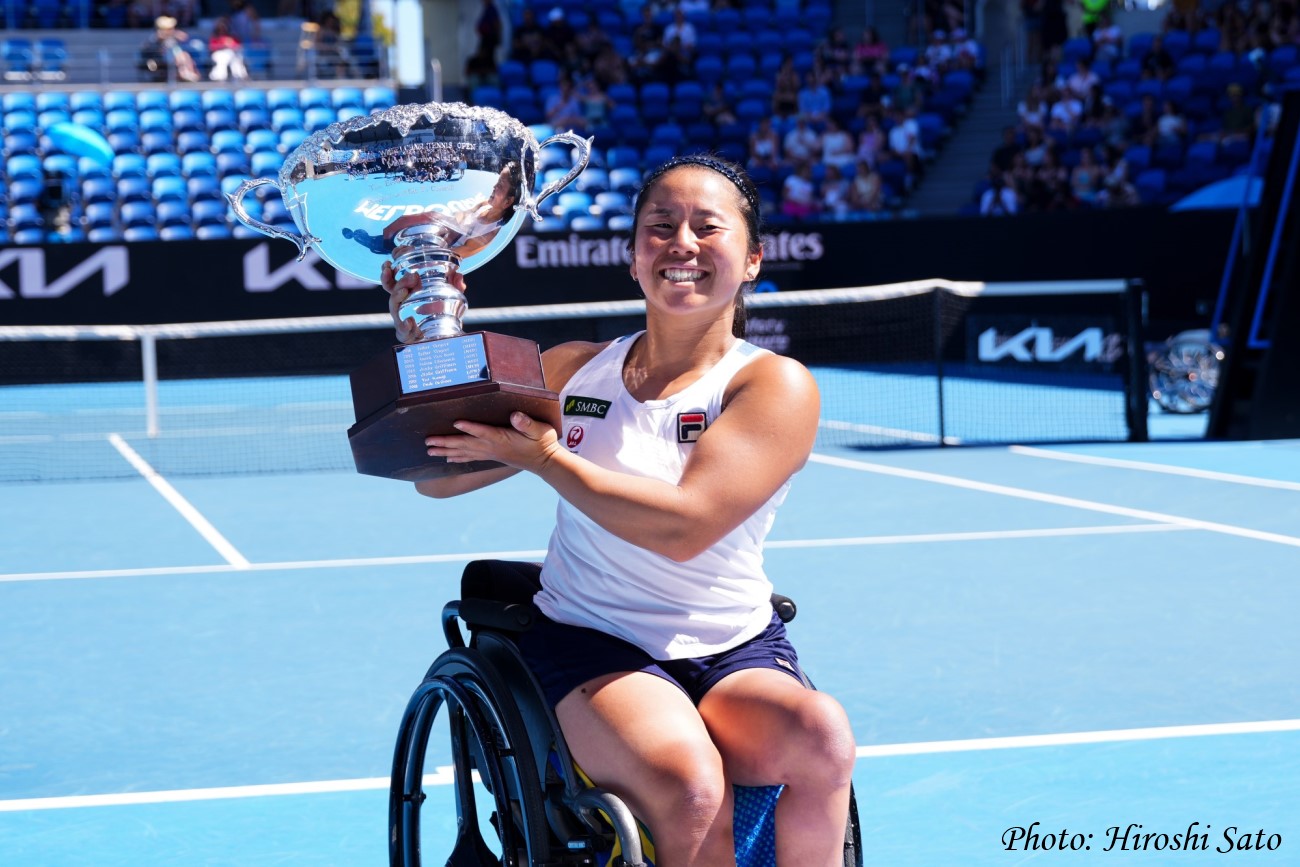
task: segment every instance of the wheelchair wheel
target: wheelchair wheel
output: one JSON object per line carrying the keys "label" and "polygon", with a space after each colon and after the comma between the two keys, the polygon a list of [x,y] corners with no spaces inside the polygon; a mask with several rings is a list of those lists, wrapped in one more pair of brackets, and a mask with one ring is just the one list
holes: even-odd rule
{"label": "wheelchair wheel", "polygon": [[[420,811],[425,801],[424,768],[431,731],[439,710],[445,705],[450,728],[457,826],[450,854],[437,856],[448,867],[526,867],[551,861],[549,835],[539,775],[520,714],[501,676],[472,648],[452,648],[438,657],[408,704],[397,740],[390,793],[390,866],[395,867],[422,867]],[[477,803],[482,793],[492,800],[494,808],[489,821],[496,834],[497,846],[485,841]]]}

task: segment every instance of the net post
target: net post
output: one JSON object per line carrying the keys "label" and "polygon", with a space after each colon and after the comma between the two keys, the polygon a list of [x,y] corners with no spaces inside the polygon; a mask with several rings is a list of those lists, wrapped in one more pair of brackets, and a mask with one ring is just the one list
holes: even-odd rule
{"label": "net post", "polygon": [[1148,296],[1141,279],[1131,279],[1126,282],[1123,294],[1124,314],[1126,325],[1126,353],[1128,357],[1127,369],[1125,379],[1126,417],[1129,442],[1145,442],[1149,440],[1148,425],[1148,376],[1145,346],[1145,337],[1148,318]]}
{"label": "net post", "polygon": [[156,336],[152,331],[142,330],[139,335],[141,348],[143,383],[145,394],[146,432],[148,437],[152,439],[157,437],[159,433],[158,404],[158,382]]}
{"label": "net post", "polygon": [[943,314],[944,297],[947,290],[943,285],[936,285],[933,290],[934,346],[937,396],[938,430],[938,443],[941,448],[947,445],[945,425],[944,383],[944,368],[943,357],[944,347]]}

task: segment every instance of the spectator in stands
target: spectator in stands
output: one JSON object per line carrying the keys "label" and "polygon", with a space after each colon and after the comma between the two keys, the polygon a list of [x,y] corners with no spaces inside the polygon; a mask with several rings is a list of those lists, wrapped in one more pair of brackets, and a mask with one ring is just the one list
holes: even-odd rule
{"label": "spectator in stands", "polygon": [[1142,78],[1153,78],[1166,81],[1173,73],[1177,65],[1172,56],[1164,46],[1164,40],[1162,34],[1156,34],[1148,51],[1141,61]]}
{"label": "spectator in stands", "polygon": [[890,98],[884,87],[882,74],[873,71],[869,77],[867,86],[860,93],[856,115],[864,121],[869,117],[874,117],[878,119],[882,116],[885,102]]}
{"label": "spectator in stands", "polygon": [[1256,130],[1255,111],[1245,102],[1244,90],[1240,84],[1232,83],[1226,89],[1228,103],[1220,116],[1220,128],[1217,135],[1220,142],[1228,142],[1240,140],[1253,140]]}
{"label": "spectator in stands", "polygon": [[1059,97],[1052,105],[1049,113],[1048,124],[1048,129],[1071,133],[1076,128],[1083,116],[1084,110],[1084,102],[1069,89],[1061,93]]}
{"label": "spectator in stands", "polygon": [[475,31],[477,42],[474,52],[467,61],[467,74],[479,83],[489,83],[496,80],[498,68],[497,55],[503,40],[503,22],[495,0],[481,0],[481,9],[475,23]]}
{"label": "spectator in stands", "polygon": [[1044,155],[1044,159],[1035,169],[1028,199],[1026,203],[1026,209],[1041,212],[1051,212],[1072,209],[1074,204],[1069,170],[1060,164],[1055,150],[1049,148]]}
{"label": "spectator in stands", "polygon": [[691,56],[682,46],[679,40],[674,37],[667,42],[659,53],[650,73],[651,80],[662,82],[671,85],[690,78],[692,70]]}
{"label": "spectator in stands", "polygon": [[835,25],[830,28],[825,38],[816,45],[814,57],[826,74],[829,81],[837,82],[850,72],[854,61],[854,49],[845,35],[842,27]]}
{"label": "spectator in stands", "polygon": [[952,53],[950,68],[967,70],[977,75],[983,74],[979,67],[981,51],[978,41],[970,37],[964,28],[958,28],[951,33],[950,42]]}
{"label": "spectator in stands", "polygon": [[836,219],[845,219],[850,209],[851,182],[843,174],[838,165],[828,164],[825,168],[825,173],[819,187],[818,213]]}
{"label": "spectator in stands", "polygon": [[155,21],[155,32],[141,47],[141,66],[154,81],[170,81],[179,80],[189,82],[198,82],[202,78],[193,59],[186,48],[189,38],[188,34],[178,29],[176,19],[169,16],[160,16]]}
{"label": "spectator in stands", "polygon": [[554,52],[555,59],[571,71],[578,69],[579,63],[575,30],[569,22],[562,7],[555,7],[548,13],[547,22],[543,29],[543,36]]}
{"label": "spectator in stands", "polygon": [[1048,121],[1048,107],[1045,103],[1043,90],[1040,84],[1033,84],[1024,99],[1018,104],[1017,112],[1021,127],[1026,130],[1030,128],[1044,129]]}
{"label": "spectator in stands", "polygon": [[1040,36],[1040,57],[1045,58],[1054,56],[1058,48],[1064,44],[1069,36],[1069,30],[1068,19],[1065,6],[1067,0],[1043,0]]}
{"label": "spectator in stands", "polygon": [[[231,0],[229,17],[231,34],[245,47],[263,44],[263,38],[260,18],[256,9],[248,0]],[[324,24],[324,16],[322,16],[321,24]]]}
{"label": "spectator in stands", "polygon": [[789,164],[795,166],[809,162],[820,156],[821,147],[820,136],[812,127],[806,117],[801,115],[796,118],[795,123],[786,133],[782,141],[784,157]]}
{"label": "spectator in stands", "polygon": [[702,107],[703,115],[717,128],[725,127],[737,122],[737,118],[732,109],[731,101],[727,96],[721,82],[714,82],[706,94]]}
{"label": "spectator in stands", "polygon": [[318,74],[327,78],[342,78],[349,77],[352,71],[347,52],[343,44],[340,19],[333,11],[324,11],[317,22],[304,25],[304,32],[310,34]]}
{"label": "spectator in stands", "polygon": [[908,64],[902,63],[896,68],[900,78],[899,82],[890,94],[890,109],[898,109],[905,112],[911,109],[916,109],[919,113],[924,103],[924,93],[921,86],[918,82],[913,69]]}
{"label": "spectator in stands", "polygon": [[878,162],[881,151],[887,147],[887,136],[881,125],[879,116],[875,114],[865,116],[863,128],[859,134],[856,151],[856,155],[859,165],[864,164],[874,169]]}
{"label": "spectator in stands", "polygon": [[990,186],[982,193],[979,205],[979,212],[981,216],[1003,216],[1016,214],[1019,210],[1019,203],[1015,190],[1007,181],[1005,174],[994,170],[990,178]]}
{"label": "spectator in stands", "polygon": [[521,11],[519,21],[512,30],[511,41],[510,58],[526,65],[540,59],[559,60],[558,54],[546,38],[542,27],[538,21],[533,7],[525,5]]}
{"label": "spectator in stands", "polygon": [[798,113],[798,106],[799,94],[802,84],[800,77],[794,66],[793,58],[787,55],[783,60],[777,71],[773,85],[772,109],[774,116],[782,118],[790,118]]}
{"label": "spectator in stands", "polygon": [[880,36],[875,27],[867,26],[854,48],[853,55],[853,70],[860,74],[882,73],[887,69],[890,52],[889,47]]}
{"label": "spectator in stands", "polygon": [[817,211],[817,200],[816,187],[813,177],[813,168],[811,162],[803,161],[798,164],[794,172],[787,176],[783,184],[781,212],[786,216],[799,220],[811,218]]}
{"label": "spectator in stands", "polygon": [[1074,198],[1079,202],[1090,207],[1095,203],[1102,181],[1102,172],[1095,159],[1093,152],[1090,148],[1084,148],[1080,150],[1078,163],[1071,172],[1071,187]]}
{"label": "spectator in stands", "polygon": [[1096,202],[1099,207],[1106,208],[1113,208],[1132,207],[1141,203],[1136,188],[1125,178],[1112,175],[1107,175],[1103,188],[1096,195]]}
{"label": "spectator in stands", "polygon": [[242,46],[231,33],[228,19],[223,17],[216,20],[209,41],[209,53],[213,63],[209,78],[214,81],[224,81],[228,79],[239,81],[249,78],[243,59]]}
{"label": "spectator in stands", "polygon": [[580,80],[578,87],[578,99],[582,109],[583,123],[583,128],[587,130],[599,129],[608,125],[613,106],[613,102],[597,80],[591,76],[587,76]]}
{"label": "spectator in stands", "polygon": [[1133,140],[1151,146],[1155,144],[1158,131],[1160,112],[1155,101],[1155,97],[1150,94],[1142,96],[1140,111],[1132,117],[1129,128],[1130,136]]}
{"label": "spectator in stands", "polygon": [[626,83],[629,79],[627,63],[623,57],[611,43],[602,49],[595,59],[592,66],[592,74],[601,88],[607,91],[614,85]]}
{"label": "spectator in stands", "polygon": [[574,130],[581,131],[586,129],[586,118],[583,105],[579,98],[571,78],[566,74],[561,76],[557,90],[548,98],[545,108],[546,122],[558,130]]}
{"label": "spectator in stands", "polygon": [[858,161],[854,138],[849,132],[842,128],[833,116],[828,116],[821,137],[822,150],[821,155],[821,162],[828,166],[833,166],[842,170]]}
{"label": "spectator in stands", "polygon": [[1104,61],[1113,62],[1118,60],[1122,57],[1124,48],[1124,35],[1122,29],[1114,22],[1112,14],[1107,10],[1102,16],[1092,34],[1093,47],[1094,51],[1093,57],[1094,61]]}
{"label": "spectator in stands", "polygon": [[1161,112],[1156,125],[1156,144],[1164,146],[1183,146],[1188,133],[1188,126],[1186,118],[1181,114],[1176,104],[1171,100],[1165,99],[1163,103]]}
{"label": "spectator in stands", "polygon": [[647,2],[641,5],[641,19],[632,30],[631,34],[634,44],[642,42],[653,44],[661,44],[663,37],[663,30],[655,19],[655,9],[651,3]]}
{"label": "spectator in stands", "polygon": [[890,113],[894,124],[888,131],[888,142],[890,151],[905,163],[909,179],[914,179],[921,174],[923,154],[918,123],[916,119],[917,112],[914,108],[906,111],[896,108],[891,108]]}
{"label": "spectator in stands", "polygon": [[693,55],[697,44],[697,33],[695,27],[687,18],[683,9],[679,6],[673,14],[673,20],[664,28],[662,39],[666,46],[676,39],[680,50],[688,56]]}
{"label": "spectator in stands", "polygon": [[778,169],[781,164],[781,157],[780,138],[772,124],[771,117],[762,117],[758,122],[749,137],[748,160],[748,165],[751,170],[761,167],[772,170]]}
{"label": "spectator in stands", "polygon": [[823,124],[829,116],[833,105],[832,96],[826,82],[817,71],[813,70],[807,73],[804,84],[798,95],[798,111],[801,116],[807,118],[812,124]]}
{"label": "spectator in stands", "polygon": [[1042,163],[1046,153],[1051,146],[1051,140],[1046,137],[1042,131],[1036,128],[1029,128],[1024,130],[1025,142],[1021,155],[1026,166],[1035,168]]}
{"label": "spectator in stands", "polygon": [[851,213],[872,213],[880,211],[883,206],[883,181],[873,165],[861,160],[857,165],[849,193],[849,209]]}
{"label": "spectator in stands", "polygon": [[1012,126],[1005,126],[1002,131],[1002,142],[994,151],[991,158],[991,166],[996,172],[1004,174],[1012,169],[1015,157],[1023,152],[1023,148],[1019,140],[1016,128]]}
{"label": "spectator in stands", "polygon": [[931,32],[930,41],[923,51],[923,56],[928,66],[941,71],[946,68],[952,57],[952,50],[948,42],[947,32],[941,29]]}
{"label": "spectator in stands", "polygon": [[588,26],[576,36],[576,50],[582,74],[589,74],[594,70],[597,60],[605,50],[613,47],[612,41],[606,31],[602,28],[598,19],[591,17]]}
{"label": "spectator in stands", "polygon": [[665,46],[659,41],[651,41],[641,36],[635,36],[632,54],[628,59],[628,67],[631,78],[638,83],[655,80],[656,70]]}
{"label": "spectator in stands", "polygon": [[1093,71],[1091,62],[1086,58],[1081,58],[1076,61],[1074,72],[1066,80],[1066,91],[1081,101],[1088,99],[1091,95],[1095,86],[1101,83],[1101,78]]}

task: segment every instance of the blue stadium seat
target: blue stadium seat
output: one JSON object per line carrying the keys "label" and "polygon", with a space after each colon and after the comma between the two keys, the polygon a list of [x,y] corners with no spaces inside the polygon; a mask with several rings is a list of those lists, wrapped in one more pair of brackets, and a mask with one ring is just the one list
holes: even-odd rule
{"label": "blue stadium seat", "polygon": [[206,150],[195,150],[181,155],[182,174],[187,178],[197,178],[204,177],[216,179],[217,175],[216,159],[211,152]]}
{"label": "blue stadium seat", "polygon": [[105,120],[103,112],[97,109],[78,109],[71,114],[71,122],[99,131],[103,130]]}
{"label": "blue stadium seat", "polygon": [[211,138],[211,150],[213,154],[234,153],[244,154],[246,150],[246,140],[244,134],[236,128],[214,132]]}
{"label": "blue stadium seat", "polygon": [[201,107],[205,113],[212,110],[223,110],[229,112],[233,115],[235,111],[235,103],[233,94],[229,91],[224,89],[203,90],[200,99]]}
{"label": "blue stadium seat", "polygon": [[132,177],[145,178],[147,174],[146,158],[137,153],[124,153],[114,156],[112,167],[114,177],[118,179]]}
{"label": "blue stadium seat", "polygon": [[77,174],[82,180],[91,179],[111,179],[111,167],[103,164],[99,161],[95,159],[87,157],[80,157],[77,162],[78,170]]}
{"label": "blue stadium seat", "polygon": [[84,226],[87,230],[103,226],[111,226],[115,224],[116,209],[111,203],[103,202],[88,203],[84,208],[83,213]]}
{"label": "blue stadium seat", "polygon": [[146,157],[159,154],[167,154],[174,153],[174,143],[170,132],[155,129],[144,132],[140,137],[140,149]]}
{"label": "blue stadium seat", "polygon": [[320,87],[304,87],[299,91],[298,106],[305,113],[310,108],[332,108],[332,100],[330,91]]}
{"label": "blue stadium seat", "polygon": [[37,116],[34,112],[23,110],[16,110],[5,114],[0,130],[7,134],[13,132],[35,132],[37,128]]}
{"label": "blue stadium seat", "polygon": [[194,230],[195,236],[201,240],[227,239],[232,237],[231,231],[224,223],[220,224],[213,223],[199,226]]}
{"label": "blue stadium seat", "polygon": [[238,118],[232,108],[218,107],[209,109],[204,112],[204,123],[206,128],[211,134],[223,130],[239,130]]}
{"label": "blue stadium seat", "polygon": [[227,152],[215,154],[218,177],[225,178],[235,174],[247,175],[251,172],[248,156],[242,153]]}
{"label": "blue stadium seat", "polygon": [[695,66],[695,78],[705,85],[710,85],[723,79],[725,75],[725,63],[719,55],[702,55],[697,58]]}
{"label": "blue stadium seat", "polygon": [[106,113],[119,110],[128,110],[136,114],[136,92],[128,90],[112,90],[105,93],[103,97],[103,108]]}
{"label": "blue stadium seat", "polygon": [[272,88],[266,92],[266,108],[273,113],[281,109],[299,109],[298,96],[298,90],[290,88]]}
{"label": "blue stadium seat", "polygon": [[188,225],[175,224],[176,225],[166,225],[160,228],[159,233],[160,239],[165,241],[182,240],[193,240],[195,237],[195,231]]}
{"label": "blue stadium seat", "polygon": [[256,177],[272,177],[277,175],[284,162],[284,159],[278,152],[258,151],[252,154],[250,162],[250,170],[252,175]]}
{"label": "blue stadium seat", "polygon": [[610,186],[611,190],[623,193],[630,197],[639,191],[642,181],[642,176],[639,168],[635,165],[611,167],[609,174]]}
{"label": "blue stadium seat", "polygon": [[114,153],[118,155],[136,153],[140,145],[140,138],[134,130],[118,130],[120,131],[109,132],[106,137]]}
{"label": "blue stadium seat", "polygon": [[237,113],[238,128],[245,133],[258,129],[271,129],[270,115],[266,110],[259,108],[246,108]]}
{"label": "blue stadium seat", "polygon": [[303,114],[299,109],[285,107],[272,110],[272,129],[278,133],[288,130],[302,130],[304,126]]}
{"label": "blue stadium seat", "polygon": [[[193,112],[201,116],[203,109],[201,93],[195,90],[183,89],[176,89],[171,92],[168,98],[168,105],[174,113],[185,111]],[[261,93],[258,91],[246,91],[250,93]]]}
{"label": "blue stadium seat", "polygon": [[602,231],[607,227],[604,218],[595,215],[587,214],[581,214],[573,217],[570,223],[569,228],[573,231],[585,232],[598,231]]}
{"label": "blue stadium seat", "polygon": [[153,181],[151,187],[154,200],[160,204],[169,201],[188,203],[189,199],[186,179],[177,175],[157,176]]}
{"label": "blue stadium seat", "polygon": [[304,114],[304,122],[306,130],[311,133],[324,129],[335,122],[336,115],[332,108],[316,106],[305,109]]}
{"label": "blue stadium seat", "polygon": [[161,240],[158,231],[153,225],[138,225],[125,228],[122,233],[123,240],[130,242],[144,242]]}
{"label": "blue stadium seat", "polygon": [[1163,44],[1165,49],[1176,62],[1184,56],[1191,49],[1191,35],[1185,30],[1167,30],[1163,36]]}
{"label": "blue stadium seat", "polygon": [[96,243],[108,243],[122,240],[122,235],[115,225],[105,225],[91,228],[88,230],[86,236],[88,241]]}
{"label": "blue stadium seat", "polygon": [[632,215],[628,214],[617,214],[608,218],[606,222],[608,230],[619,231],[631,231],[634,224],[634,219]]}
{"label": "blue stadium seat", "polygon": [[377,109],[386,110],[394,106],[397,101],[396,93],[390,86],[368,86],[364,91],[365,107],[370,113]]}
{"label": "blue stadium seat", "polygon": [[589,166],[578,177],[574,182],[574,186],[577,190],[595,195],[609,189],[609,175],[607,169]]}
{"label": "blue stadium seat", "polygon": [[305,130],[298,128],[290,128],[279,131],[280,150],[287,154],[291,152],[306,140],[308,136]]}
{"label": "blue stadium seat", "polygon": [[118,179],[116,183],[117,193],[117,201],[122,204],[143,201],[152,202],[152,191],[151,182],[145,177],[130,176]]}
{"label": "blue stadium seat", "polygon": [[182,225],[188,227],[190,223],[190,208],[187,202],[173,199],[156,203],[156,225],[160,228],[164,227]]}
{"label": "blue stadium seat", "polygon": [[498,65],[498,78],[503,89],[519,86],[526,86],[530,83],[528,69],[523,63],[513,60],[506,60]]}
{"label": "blue stadium seat", "polygon": [[606,152],[606,161],[610,171],[610,178],[611,184],[615,183],[615,170],[621,168],[639,168],[641,161],[641,155],[638,149],[619,145],[609,148]]}
{"label": "blue stadium seat", "polygon": [[364,110],[366,106],[364,93],[362,89],[357,87],[336,87],[331,92],[331,105],[337,110],[349,107],[355,107]]}
{"label": "blue stadium seat", "polygon": [[0,107],[6,113],[18,111],[26,111],[35,114],[38,109],[35,95],[28,92],[7,92],[0,99]]}
{"label": "blue stadium seat", "polygon": [[116,183],[112,179],[98,178],[88,178],[82,182],[82,200],[86,205],[101,204],[111,205],[117,201]]}
{"label": "blue stadium seat", "polygon": [[190,153],[197,151],[207,152],[212,144],[206,132],[198,130],[189,130],[178,134],[176,139],[175,148],[176,153],[182,157]]}
{"label": "blue stadium seat", "polygon": [[593,204],[607,219],[609,215],[631,213],[632,203],[630,196],[624,193],[611,190],[595,193]]}
{"label": "blue stadium seat", "polygon": [[191,222],[193,226],[198,227],[213,225],[226,225],[227,204],[223,201],[211,200],[200,200],[194,202],[191,207]]}
{"label": "blue stadium seat", "polygon": [[[671,159],[677,154],[677,149],[674,145],[662,144],[653,144],[646,148],[644,155],[644,161],[647,171],[651,171]],[[724,149],[721,145],[718,149],[720,155]]]}
{"label": "blue stadium seat", "polygon": [[213,174],[207,175],[192,175],[187,178],[186,183],[188,198],[191,203],[204,200],[224,201],[218,182],[215,176],[215,165],[213,165]]}
{"label": "blue stadium seat", "polygon": [[23,179],[19,180],[11,180],[8,186],[8,200],[10,205],[28,204],[38,205],[44,189],[44,181],[33,179]]}
{"label": "blue stadium seat", "polygon": [[587,193],[576,191],[566,191],[560,193],[556,198],[552,211],[556,215],[571,219],[581,214],[589,214],[593,203],[593,197]]}
{"label": "blue stadium seat", "polygon": [[153,202],[146,200],[135,200],[123,204],[119,213],[119,221],[123,228],[129,228],[134,226],[155,225],[157,220],[157,214]]}

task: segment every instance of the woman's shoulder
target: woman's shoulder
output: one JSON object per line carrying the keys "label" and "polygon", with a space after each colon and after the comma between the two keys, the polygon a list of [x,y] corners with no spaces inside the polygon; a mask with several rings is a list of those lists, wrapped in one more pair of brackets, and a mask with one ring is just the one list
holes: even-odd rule
{"label": "woman's shoulder", "polygon": [[548,387],[556,391],[561,390],[574,374],[610,345],[611,341],[600,342],[573,341],[555,345],[542,353],[543,366]]}

